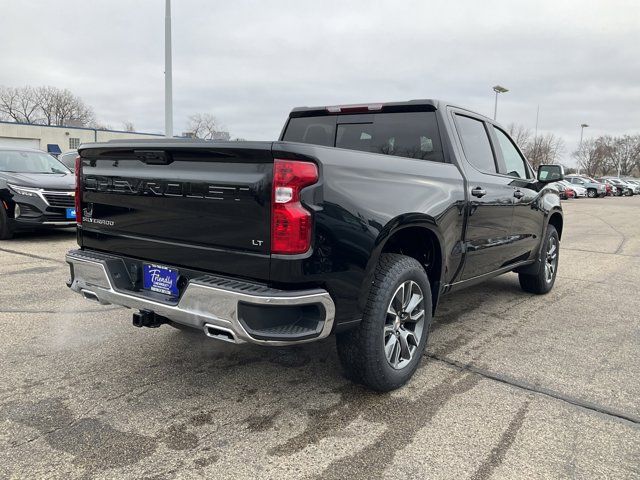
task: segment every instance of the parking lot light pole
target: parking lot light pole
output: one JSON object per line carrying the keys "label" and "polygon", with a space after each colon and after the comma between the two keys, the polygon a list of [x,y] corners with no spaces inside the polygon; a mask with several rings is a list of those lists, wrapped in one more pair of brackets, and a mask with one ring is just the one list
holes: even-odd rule
{"label": "parking lot light pole", "polygon": [[496,120],[497,114],[498,93],[505,93],[509,91],[508,89],[499,85],[495,85],[497,86],[493,86],[493,91],[495,92],[494,113],[493,119]]}
{"label": "parking lot light pole", "polygon": [[173,125],[172,102],[172,63],[171,40],[171,4],[170,0],[166,0],[165,11],[165,136],[169,138],[173,138]]}
{"label": "parking lot light pole", "polygon": [[[589,127],[589,125],[585,123],[584,123],[582,124],[581,125],[581,130],[579,146],[578,150],[580,153],[581,149],[583,140],[583,136],[584,128]],[[580,174],[580,166],[578,163],[578,168],[577,173]]]}

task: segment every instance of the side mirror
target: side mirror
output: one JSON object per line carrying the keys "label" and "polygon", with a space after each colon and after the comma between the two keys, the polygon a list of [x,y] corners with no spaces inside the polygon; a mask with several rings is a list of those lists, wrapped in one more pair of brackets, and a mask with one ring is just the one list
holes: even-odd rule
{"label": "side mirror", "polygon": [[537,180],[542,183],[549,183],[559,181],[564,179],[564,169],[562,165],[555,165],[540,165],[537,172]]}

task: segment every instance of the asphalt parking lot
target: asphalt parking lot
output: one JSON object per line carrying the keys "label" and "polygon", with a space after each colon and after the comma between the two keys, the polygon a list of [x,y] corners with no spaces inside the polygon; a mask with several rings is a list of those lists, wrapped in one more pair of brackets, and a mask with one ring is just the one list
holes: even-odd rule
{"label": "asphalt parking lot", "polygon": [[521,292],[515,273],[445,298],[433,326],[427,355],[409,386],[382,396],[350,384],[341,374],[332,337],[318,344],[285,349],[233,346],[165,326],[156,330],[133,328],[130,310],[92,303],[68,291],[64,283],[68,274],[63,254],[75,245],[74,232],[26,234],[0,244],[0,360],[0,478],[444,478],[640,478],[640,197],[583,199],[565,202],[565,225],[558,279],[550,295],[537,297]]}

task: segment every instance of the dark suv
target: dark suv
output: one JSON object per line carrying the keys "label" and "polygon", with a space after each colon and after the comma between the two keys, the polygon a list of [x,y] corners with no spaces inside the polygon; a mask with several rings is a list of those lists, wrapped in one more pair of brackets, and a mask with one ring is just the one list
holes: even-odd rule
{"label": "dark suv", "polygon": [[0,240],[11,238],[15,231],[38,228],[65,227],[74,226],[76,222],[75,207],[75,186],[74,175],[59,161],[47,153],[32,149],[0,148]]}

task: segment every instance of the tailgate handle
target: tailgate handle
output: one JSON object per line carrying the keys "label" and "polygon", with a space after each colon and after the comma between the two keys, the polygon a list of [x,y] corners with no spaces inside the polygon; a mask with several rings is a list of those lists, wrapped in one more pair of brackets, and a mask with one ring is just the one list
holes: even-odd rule
{"label": "tailgate handle", "polygon": [[173,160],[168,152],[155,150],[134,150],[134,154],[137,159],[147,164],[154,165],[166,165],[172,163]]}

